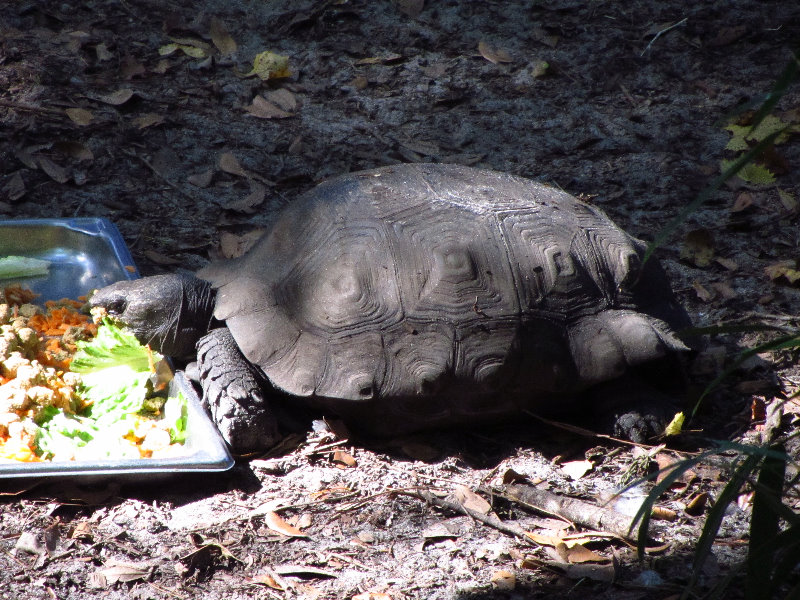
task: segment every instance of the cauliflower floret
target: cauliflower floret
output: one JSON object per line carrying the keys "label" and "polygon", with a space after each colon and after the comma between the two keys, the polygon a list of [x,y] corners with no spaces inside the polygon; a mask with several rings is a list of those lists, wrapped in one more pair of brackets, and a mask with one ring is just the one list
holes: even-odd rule
{"label": "cauliflower floret", "polygon": [[11,307],[5,303],[0,303],[0,324],[6,324],[10,320],[12,313]]}
{"label": "cauliflower floret", "polygon": [[38,352],[40,340],[35,330],[29,327],[23,327],[17,331],[17,336],[20,344],[21,350],[25,355],[32,358]]}
{"label": "cauliflower floret", "polygon": [[71,371],[63,372],[62,379],[67,386],[74,388],[78,386],[82,383],[81,374],[77,373]]}
{"label": "cauliflower floret", "polygon": [[0,385],[0,413],[13,412],[22,412],[28,410],[31,406],[31,402],[26,393],[26,391],[18,386],[15,381]]}
{"label": "cauliflower floret", "polygon": [[18,367],[29,365],[30,361],[26,358],[18,351],[14,350],[4,359],[0,365],[0,372],[6,377],[13,380],[17,375]]}
{"label": "cauliflower floret", "polygon": [[41,308],[35,304],[26,303],[19,306],[18,310],[18,314],[23,317],[27,319],[33,316],[42,312]]}
{"label": "cauliflower floret", "polygon": [[20,416],[13,412],[0,412],[0,437],[8,436],[8,428],[9,424],[15,422],[20,421]]}
{"label": "cauliflower floret", "polygon": [[16,383],[23,389],[27,389],[36,385],[40,385],[46,383],[47,375],[45,368],[37,361],[35,360],[26,364],[19,364],[16,369]]}
{"label": "cauliflower floret", "polygon": [[56,398],[56,392],[48,387],[38,385],[28,388],[26,391],[27,396],[30,401],[35,404],[44,407],[54,405]]}

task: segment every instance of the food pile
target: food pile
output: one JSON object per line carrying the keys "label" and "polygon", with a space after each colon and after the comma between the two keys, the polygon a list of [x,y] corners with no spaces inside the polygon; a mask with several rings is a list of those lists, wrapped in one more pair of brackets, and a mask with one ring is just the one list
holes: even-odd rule
{"label": "food pile", "polygon": [[174,456],[181,452],[185,435],[186,405],[182,397],[166,398],[165,366],[161,356],[140,345],[132,335],[106,321],[96,324],[88,315],[81,312],[82,302],[67,299],[56,302],[47,302],[43,308],[32,303],[36,296],[18,285],[0,289],[0,460],[27,461],[99,460]]}

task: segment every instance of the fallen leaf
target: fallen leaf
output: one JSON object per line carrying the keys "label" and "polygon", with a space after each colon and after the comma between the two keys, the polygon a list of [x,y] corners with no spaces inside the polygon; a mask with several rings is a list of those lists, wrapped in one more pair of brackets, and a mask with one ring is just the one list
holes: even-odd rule
{"label": "fallen leaf", "polygon": [[93,538],[92,528],[92,524],[87,521],[79,521],[75,526],[70,536],[72,539],[89,540]]}
{"label": "fallen leaf", "polygon": [[753,198],[751,194],[747,192],[743,192],[738,194],[731,209],[731,212],[735,213],[744,211],[745,210],[753,205]]}
{"label": "fallen leaf", "polygon": [[[662,453],[658,453],[654,458],[658,466],[659,471],[656,477],[656,483],[660,483],[676,469],[680,466],[680,460],[668,454]],[[684,471],[680,474],[679,478],[672,486],[679,489],[686,487],[696,480],[698,476],[695,470],[690,469]]]}
{"label": "fallen leaf", "polygon": [[683,412],[677,412],[665,429],[664,434],[666,436],[672,436],[677,435],[681,433],[683,424],[685,419],[685,416]]}
{"label": "fallen leaf", "polygon": [[563,542],[555,547],[556,551],[566,563],[575,564],[590,562],[606,562],[610,560],[602,556],[587,548],[581,544],[577,544],[569,546]]}
{"label": "fallen leaf", "polygon": [[478,50],[482,57],[494,64],[513,62],[507,51],[490,46],[486,41],[480,41],[478,45]]}
{"label": "fallen leaf", "polygon": [[535,78],[540,78],[547,74],[550,66],[549,63],[543,60],[539,60],[532,64],[531,69],[531,76]]}
{"label": "fallen leaf", "polygon": [[266,187],[255,181],[249,180],[251,190],[248,195],[240,199],[229,202],[224,205],[224,209],[247,213],[251,213],[255,212],[255,207],[264,201],[266,192]]}
{"label": "fallen leaf", "polygon": [[38,157],[37,161],[39,166],[50,178],[59,183],[65,183],[70,180],[69,172],[64,168],[58,165],[46,157]]}
{"label": "fallen leaf", "polygon": [[187,178],[187,182],[195,187],[204,188],[208,187],[210,185],[213,178],[213,173],[214,173],[212,169],[208,169],[205,171],[197,174],[191,175]]}
{"label": "fallen leaf", "polygon": [[273,589],[280,591],[284,591],[285,587],[280,584],[273,575],[267,573],[254,576],[250,581],[253,583],[265,585]]}
{"label": "fallen leaf", "polygon": [[701,268],[708,266],[713,258],[714,250],[713,251],[714,243],[713,236],[709,230],[705,229],[699,229],[688,232],[680,251],[680,258],[688,261]]}
{"label": "fallen leaf", "polygon": [[561,465],[561,471],[565,473],[569,477],[574,480],[580,479],[580,478],[593,469],[594,465],[591,461],[585,460],[569,461]]}
{"label": "fallen leaf", "polygon": [[798,211],[798,202],[791,193],[782,189],[778,188],[777,190],[781,203],[788,212],[795,213]]}
{"label": "fallen leaf", "polygon": [[265,94],[266,99],[283,110],[289,112],[297,111],[298,103],[295,94],[289,90],[284,88],[281,88],[276,90],[270,91]]}
{"label": "fallen leaf", "polygon": [[704,491],[693,496],[687,504],[684,510],[688,514],[692,516],[698,516],[703,513],[708,500],[708,494]]}
{"label": "fallen leaf", "polygon": [[800,280],[800,271],[795,260],[785,260],[765,267],[765,271],[770,279],[774,281],[783,280],[792,285]]}
{"label": "fallen leaf", "polygon": [[112,59],[114,56],[108,49],[105,43],[100,43],[95,46],[95,50],[97,57],[99,61],[106,61]]}
{"label": "fallen leaf", "polygon": [[491,510],[491,505],[482,497],[464,485],[460,485],[455,488],[454,498],[457,502],[466,508],[482,514],[488,514]]}
{"label": "fallen leaf", "polygon": [[671,509],[661,506],[654,506],[651,512],[651,518],[659,520],[663,520],[671,522],[677,520],[678,516],[677,512]]}
{"label": "fallen leaf", "polygon": [[253,99],[251,105],[246,106],[245,110],[251,115],[258,118],[270,119],[277,118],[286,118],[294,116],[293,114],[285,111],[280,108],[260,95],[256,95]]}
{"label": "fallen leaf", "polygon": [[[272,530],[288,537],[309,537],[308,535],[297,528],[290,525],[276,513],[271,511],[264,515],[266,526]],[[279,573],[282,575],[286,573]]]}
{"label": "fallen leaf", "polygon": [[81,108],[68,108],[64,111],[70,119],[76,124],[82,126],[89,125],[93,119],[93,114],[91,111]]}
{"label": "fallen leaf", "polygon": [[289,77],[291,74],[289,70],[289,57],[268,51],[257,54],[253,62],[253,69],[248,73],[243,76],[248,77],[255,75],[264,80]]}
{"label": "fallen leaf", "polygon": [[308,566],[306,565],[296,565],[288,564],[274,567],[274,572],[282,576],[290,576],[310,578],[338,578],[337,574],[331,571]]}
{"label": "fallen leaf", "polygon": [[512,591],[516,586],[516,578],[513,572],[506,570],[498,570],[493,573],[490,578],[490,583],[495,589],[505,591]]}
{"label": "fallen leaf", "polygon": [[220,155],[218,163],[220,169],[225,172],[231,174],[247,178],[249,175],[241,166],[237,158],[231,153],[226,152]]}
{"label": "fallen leaf", "polygon": [[192,40],[182,40],[185,41],[189,41],[192,43],[183,43],[173,42],[160,47],[158,51],[160,56],[168,56],[178,51],[192,58],[206,58],[208,55],[208,46],[198,41]]}
{"label": "fallen leaf", "polygon": [[425,540],[436,540],[451,539],[459,537],[459,532],[451,523],[438,522],[425,528],[422,532],[422,535]]}
{"label": "fallen leaf", "polygon": [[144,254],[147,259],[156,264],[163,265],[174,265],[181,264],[181,260],[171,257],[165,255],[152,250],[145,250]]}
{"label": "fallen leaf", "polygon": [[133,119],[132,123],[139,129],[144,129],[156,125],[164,123],[164,116],[154,113],[146,113],[142,115]]}
{"label": "fallen leaf", "polygon": [[25,183],[19,171],[15,173],[3,187],[2,190],[10,202],[18,200],[24,196],[26,192]]}
{"label": "fallen leaf", "polygon": [[210,33],[213,44],[216,46],[222,56],[228,56],[234,54],[237,50],[237,44],[230,35],[225,25],[220,19],[213,17],[210,23]]}
{"label": "fallen leaf", "polygon": [[699,281],[695,280],[691,283],[697,295],[698,299],[704,302],[709,302],[714,298],[714,294],[703,286]]}
{"label": "fallen leaf", "polygon": [[333,462],[338,463],[342,465],[347,468],[351,468],[357,466],[357,461],[353,456],[346,452],[342,450],[335,450],[332,457]]}
{"label": "fallen leaf", "polygon": [[533,40],[543,44],[551,48],[555,48],[558,43],[559,39],[558,35],[551,34],[541,27],[537,26],[533,26],[528,29],[528,33]]}
{"label": "fallen leaf", "polygon": [[134,90],[126,88],[123,88],[106,95],[97,97],[97,100],[110,105],[119,106],[129,101],[134,95]]}
{"label": "fallen leaf", "polygon": [[150,567],[144,564],[130,563],[110,561],[107,567],[97,570],[90,575],[89,582],[90,587],[99,588],[106,588],[118,582],[128,582],[143,579],[149,575],[150,571]]}
{"label": "fallen leaf", "polygon": [[738,295],[734,289],[726,282],[722,281],[723,282],[715,282],[711,284],[711,287],[716,294],[724,300],[730,300],[736,298]]}

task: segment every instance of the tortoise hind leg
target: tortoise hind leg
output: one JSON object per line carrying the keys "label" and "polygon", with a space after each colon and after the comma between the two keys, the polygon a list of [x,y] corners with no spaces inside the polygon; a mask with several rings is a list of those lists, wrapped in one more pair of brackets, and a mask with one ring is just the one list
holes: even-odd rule
{"label": "tortoise hind leg", "polygon": [[203,390],[203,401],[224,438],[235,452],[240,453],[262,450],[275,444],[279,438],[277,421],[264,397],[265,382],[263,376],[244,358],[228,328],[213,329],[197,342],[197,364],[200,382]]}

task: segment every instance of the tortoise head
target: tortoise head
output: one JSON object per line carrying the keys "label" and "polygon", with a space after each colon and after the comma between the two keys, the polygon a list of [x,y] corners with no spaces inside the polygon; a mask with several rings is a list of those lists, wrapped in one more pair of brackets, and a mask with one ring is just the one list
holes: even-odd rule
{"label": "tortoise head", "polygon": [[129,328],[141,343],[149,345],[165,355],[180,357],[194,354],[196,341],[208,331],[214,302],[214,293],[208,283],[190,276],[171,274],[152,276],[137,280],[117,282],[95,292],[88,301],[92,308],[102,308],[112,320]]}

